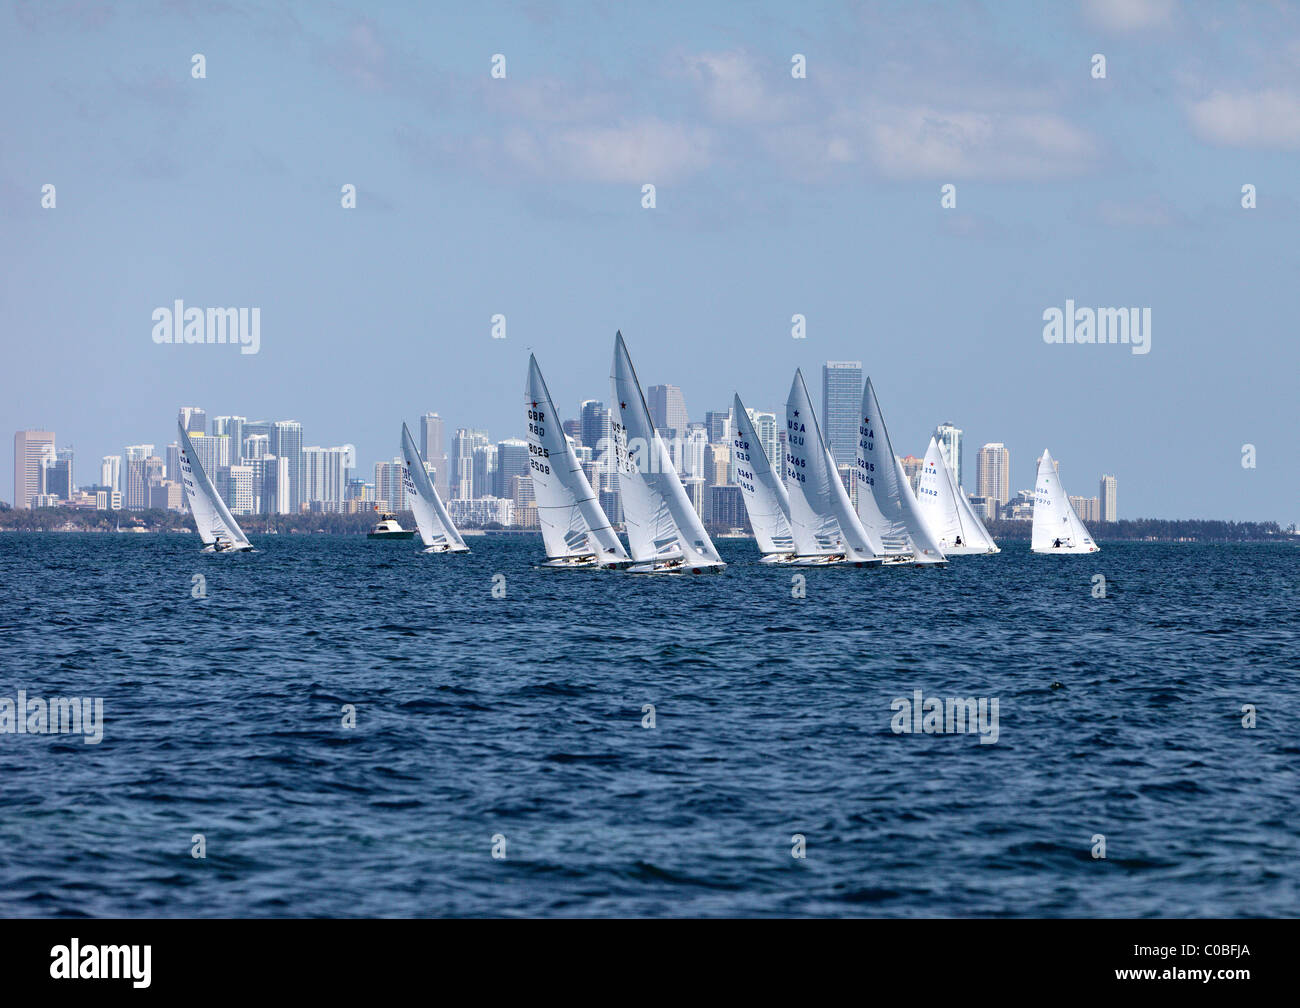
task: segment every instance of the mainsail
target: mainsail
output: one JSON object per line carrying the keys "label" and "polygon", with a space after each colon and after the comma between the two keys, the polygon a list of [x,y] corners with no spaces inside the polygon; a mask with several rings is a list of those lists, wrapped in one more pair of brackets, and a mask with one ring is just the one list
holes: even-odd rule
{"label": "mainsail", "polygon": [[787,399],[787,425],[785,473],[790,505],[790,523],[799,556],[844,554],[847,560],[860,561],[876,560],[882,552],[854,511],[833,459],[822,437],[801,371],[797,370]]}
{"label": "mainsail", "polygon": [[733,436],[733,453],[737,479],[742,491],[750,524],[762,555],[794,554],[795,546],[789,519],[790,499],[780,477],[775,473],[744,406],[737,393],[733,406],[735,429]]}
{"label": "mainsail", "polygon": [[187,501],[198,532],[205,546],[214,547],[214,551],[249,550],[251,545],[202,467],[185,426],[178,421],[179,441],[179,459]]}
{"label": "mainsail", "polygon": [[856,462],[858,494],[857,513],[864,526],[881,545],[886,556],[909,555],[916,564],[944,563],[945,558],[942,550],[921,517],[909,483],[894,452],[872,382],[868,376],[863,391]]}
{"label": "mainsail", "polygon": [[630,559],[602,508],[564,432],[535,356],[530,355],[528,382],[525,390],[531,477],[546,551],[550,559],[591,557],[603,566]]}
{"label": "mainsail", "polygon": [[918,485],[917,498],[919,512],[946,555],[953,555],[1000,552],[998,547],[970,506],[963,491],[957,486],[942,446],[933,436],[928,446]]}
{"label": "mainsail", "polygon": [[1049,452],[1045,450],[1039,462],[1036,484],[1031,546],[1032,552],[1049,553],[1091,553],[1099,550],[1068,500]]}
{"label": "mainsail", "polygon": [[724,565],[685,491],[663,441],[655,429],[638,380],[620,332],[616,334],[611,377],[612,397],[618,409],[614,426],[620,490],[632,559],[638,563],[679,561],[688,568],[720,569]]}
{"label": "mainsail", "polygon": [[402,447],[405,465],[404,484],[408,501],[427,552],[469,552],[468,548],[453,523],[426,470],[408,427],[402,423]]}

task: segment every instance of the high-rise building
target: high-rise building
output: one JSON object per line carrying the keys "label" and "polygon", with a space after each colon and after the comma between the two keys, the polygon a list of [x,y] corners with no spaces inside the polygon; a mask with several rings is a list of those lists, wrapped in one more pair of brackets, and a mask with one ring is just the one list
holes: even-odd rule
{"label": "high-rise building", "polygon": [[288,465],[289,495],[289,509],[291,513],[297,513],[304,502],[303,445],[303,429],[300,422],[287,420],[274,422],[271,426],[270,437],[270,452],[278,458],[286,458]]}
{"label": "high-rise building", "polygon": [[55,497],[60,501],[66,501],[72,498],[75,488],[73,469],[73,452],[71,448],[58,450],[53,458],[47,460],[43,472],[43,493]]}
{"label": "high-rise building", "polygon": [[925,460],[910,454],[901,459],[900,463],[914,493],[917,492],[919,481]]}
{"label": "high-rise building", "polygon": [[229,437],[224,435],[205,435],[197,433],[191,436],[191,442],[194,448],[195,454],[205,473],[215,482],[218,471],[231,465],[231,442]]}
{"label": "high-rise building", "polygon": [[123,507],[128,510],[145,510],[148,506],[148,480],[145,463],[147,459],[153,457],[154,444],[142,444],[126,446],[123,455],[123,463],[121,471],[121,495]]}
{"label": "high-rise building", "polygon": [[581,420],[576,419],[563,420],[562,429],[567,437],[577,446],[582,445],[582,427]]}
{"label": "high-rise building", "polygon": [[863,392],[862,365],[860,361],[827,361],[823,368],[822,397],[822,432],[836,465],[856,465],[860,409]]}
{"label": "high-rise building", "polygon": [[496,447],[496,468],[494,496],[515,498],[510,489],[510,482],[513,477],[520,477],[531,482],[531,457],[528,442],[517,438],[509,438],[499,442]]}
{"label": "high-rise building", "polygon": [[33,498],[42,493],[42,478],[46,462],[55,456],[55,433],[47,431],[28,430],[14,432],[14,509],[31,509]]}
{"label": "high-rise building", "polygon": [[1077,516],[1086,524],[1100,521],[1100,500],[1096,497],[1087,498],[1074,496],[1069,496],[1069,501]]}
{"label": "high-rise building", "polygon": [[706,411],[704,425],[710,443],[724,443],[730,438],[732,426],[731,410],[723,411]]}
{"label": "high-rise building", "polygon": [[474,495],[474,448],[488,445],[488,435],[486,431],[464,428],[458,428],[453,438],[451,457],[448,464],[450,468],[449,479],[452,498],[472,499]]}
{"label": "high-rise building", "polygon": [[101,473],[100,484],[108,488],[109,492],[115,491],[120,492],[122,488],[121,481],[122,457],[118,455],[106,455],[101,458]]}
{"label": "high-rise building", "polygon": [[423,459],[435,468],[434,485],[440,496],[447,497],[450,484],[450,474],[448,470],[448,460],[445,448],[445,424],[437,412],[423,414],[420,423],[420,446]]}
{"label": "high-rise building", "polygon": [[266,454],[258,460],[262,467],[261,490],[261,512],[265,514],[290,514],[289,473],[288,459]]}
{"label": "high-rise building", "polygon": [[1112,475],[1103,475],[1100,480],[1099,490],[1100,508],[1099,520],[1103,522],[1113,522],[1118,521],[1117,495],[1117,478]]}
{"label": "high-rise building", "polygon": [[948,421],[936,427],[935,436],[944,450],[949,468],[958,487],[965,489],[962,462],[962,430]]}
{"label": "high-rise building", "polygon": [[342,446],[324,448],[317,446],[310,446],[303,449],[304,471],[304,503],[343,504],[348,478],[349,449]]}
{"label": "high-rise building", "polygon": [[389,511],[396,512],[405,510],[407,506],[404,483],[405,469],[404,463],[399,457],[387,462],[376,462],[375,467],[375,485],[376,499],[385,502]]}
{"label": "high-rise building", "polygon": [[197,407],[182,407],[179,411],[179,419],[186,432],[192,434],[207,434],[206,411]]}
{"label": "high-rise building", "polygon": [[496,476],[498,464],[497,453],[497,446],[492,444],[475,445],[472,453],[471,472],[471,498],[496,497]]}
{"label": "high-rise building", "polygon": [[212,434],[217,435],[227,435],[230,440],[230,446],[231,465],[239,465],[242,461],[242,450],[246,418],[241,416],[219,416],[212,419]]}
{"label": "high-rise building", "polygon": [[265,434],[246,434],[244,439],[241,451],[241,458],[245,461],[260,459],[270,455],[270,436]]}
{"label": "high-rise building", "polygon": [[581,443],[592,449],[594,458],[612,470],[613,466],[613,431],[610,411],[604,407],[603,402],[595,400],[586,400],[581,405],[580,413],[581,431]]}
{"label": "high-rise building", "polygon": [[675,436],[685,437],[688,421],[688,415],[681,389],[674,385],[655,385],[648,388],[646,394],[648,407],[655,427],[665,437]]}
{"label": "high-rise building", "polygon": [[1009,484],[1009,453],[1004,443],[988,443],[981,448],[977,456],[976,495],[993,502],[992,506],[995,510],[1010,499]]}
{"label": "high-rise building", "polygon": [[678,470],[683,479],[695,479],[706,482],[708,476],[706,468],[708,441],[707,433],[703,427],[695,427],[687,433],[681,443],[680,462]]}

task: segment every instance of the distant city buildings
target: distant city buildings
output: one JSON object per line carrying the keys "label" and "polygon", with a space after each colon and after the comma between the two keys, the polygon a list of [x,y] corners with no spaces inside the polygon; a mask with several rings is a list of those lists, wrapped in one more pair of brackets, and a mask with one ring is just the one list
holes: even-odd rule
{"label": "distant city buildings", "polygon": [[964,480],[962,462],[962,437],[963,431],[950,422],[941,423],[936,429],[935,436],[945,452],[949,469],[952,473],[957,486],[964,488]]}
{"label": "distant city buildings", "polygon": [[984,444],[977,455],[976,495],[990,503],[996,514],[996,509],[1009,500],[1010,472],[1009,452],[1002,442]]}
{"label": "distant city buildings", "polygon": [[684,437],[687,431],[688,415],[681,389],[674,385],[655,385],[648,388],[646,393],[647,404],[655,427],[664,438]]}
{"label": "distant city buildings", "polygon": [[1118,520],[1117,496],[1117,478],[1112,475],[1103,475],[1100,480],[1099,487],[1100,512],[1099,520],[1103,522],[1114,522]]}
{"label": "distant city buildings", "polygon": [[860,361],[826,361],[822,374],[822,434],[836,464],[854,466],[856,462],[858,435],[863,388],[862,366]]}
{"label": "distant city buildings", "polygon": [[33,506],[33,499],[43,492],[42,484],[43,470],[47,460],[55,455],[55,432],[38,430],[17,431],[14,436],[14,508],[29,509]]}

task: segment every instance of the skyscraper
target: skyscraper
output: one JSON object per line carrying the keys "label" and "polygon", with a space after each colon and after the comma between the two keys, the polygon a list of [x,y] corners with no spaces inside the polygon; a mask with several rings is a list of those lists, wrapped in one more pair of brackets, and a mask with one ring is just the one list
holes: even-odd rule
{"label": "skyscraper", "polygon": [[995,509],[1009,501],[1009,453],[1004,443],[988,443],[981,448],[977,456],[976,495],[990,501]]}
{"label": "skyscraper", "polygon": [[936,427],[935,436],[944,449],[949,468],[957,485],[964,491],[962,456],[962,430],[948,421]]}
{"label": "skyscraper", "polygon": [[420,446],[423,459],[435,467],[435,488],[442,497],[447,497],[450,483],[445,446],[445,423],[435,411],[423,415],[420,422]]}
{"label": "skyscraper", "polygon": [[102,457],[101,464],[101,475],[100,484],[109,488],[109,491],[122,491],[121,480],[122,457],[117,455],[107,455]]}
{"label": "skyscraper", "polygon": [[406,510],[406,502],[404,480],[405,466],[401,458],[395,458],[388,462],[376,462],[375,467],[375,486],[377,499],[385,502],[389,511],[396,512]]}
{"label": "skyscraper", "polygon": [[474,447],[472,454],[471,499],[496,496],[496,475],[498,466],[497,446],[492,444],[481,444]]}
{"label": "skyscraper", "polygon": [[47,459],[53,458],[55,453],[55,434],[48,431],[27,430],[16,432],[14,436],[14,509],[30,509],[32,499],[41,493],[43,472]]}
{"label": "skyscraper", "polygon": [[679,437],[685,437],[688,421],[688,415],[681,389],[674,385],[654,385],[647,389],[647,403],[654,425],[661,433],[666,432]]}
{"label": "skyscraper", "polygon": [[862,366],[860,361],[827,361],[823,368],[822,397],[822,432],[836,465],[856,465],[856,460],[860,409],[863,392]]}
{"label": "skyscraper", "polygon": [[1117,478],[1112,475],[1102,475],[1100,482],[1099,490],[1100,510],[1099,521],[1106,522],[1118,521],[1117,496]]}
{"label": "skyscraper", "polygon": [[731,410],[725,411],[708,411],[705,415],[704,425],[709,443],[720,443],[725,442],[730,438],[731,424]]}
{"label": "skyscraper", "polygon": [[219,416],[212,419],[212,434],[217,435],[227,435],[230,439],[230,447],[231,465],[241,464],[242,458],[242,450],[246,418],[241,416]]}
{"label": "skyscraper", "polygon": [[303,429],[301,423],[294,421],[277,421],[271,425],[270,438],[270,452],[277,457],[288,459],[289,509],[291,513],[298,513],[304,501],[303,449]]}
{"label": "skyscraper", "polygon": [[179,411],[178,416],[180,421],[187,433],[194,434],[207,434],[206,411],[197,407],[182,407]]}
{"label": "skyscraper", "polygon": [[601,401],[587,400],[581,404],[580,413],[582,444],[592,449],[594,459],[604,465],[612,462],[612,420],[610,411],[606,409]]}
{"label": "skyscraper", "polygon": [[486,431],[464,428],[458,428],[453,438],[450,462],[449,482],[452,499],[471,499],[474,495],[474,448],[488,445],[488,436]]}
{"label": "skyscraper", "polygon": [[341,446],[326,448],[310,446],[303,449],[304,471],[304,504],[321,503],[331,505],[342,505],[348,478],[348,449]]}
{"label": "skyscraper", "polygon": [[73,470],[73,449],[56,450],[55,456],[47,461],[43,471],[44,483],[44,493],[65,501],[70,499],[75,489]]}
{"label": "skyscraper", "polygon": [[516,438],[509,438],[497,443],[495,489],[491,491],[496,497],[514,497],[511,487],[511,478],[518,477],[531,482],[530,450],[527,441]]}

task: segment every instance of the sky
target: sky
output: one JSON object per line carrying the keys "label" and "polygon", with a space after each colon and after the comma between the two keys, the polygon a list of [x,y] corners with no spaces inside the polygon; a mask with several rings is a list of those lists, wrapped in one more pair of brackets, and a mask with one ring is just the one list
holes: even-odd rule
{"label": "sky", "polygon": [[[128,444],[173,442],[177,407],[304,424],[304,445],[356,444],[362,478],[399,452],[400,423],[437,410],[448,424],[521,437],[528,354],[535,351],[561,414],[575,417],[582,399],[608,400],[613,332],[622,329],[643,384],[679,384],[693,420],[742,400],[780,415],[794,369],[801,366],[816,400],[824,360],[862,360],[876,388],[896,452],[922,455],[936,423],[962,426],[968,471],[980,444],[1002,440],[1010,449],[1012,490],[1033,486],[1035,457],[1049,447],[1070,493],[1092,497],[1102,472],[1118,476],[1120,516],[1300,521],[1294,302],[1300,275],[1300,8],[1293,4],[1094,0],[1059,4],[985,3],[509,4],[11,1],[0,4],[0,423],[6,445],[0,499],[12,500],[12,431],[47,428],[75,450],[77,483],[98,482],[99,458]],[[153,311],[180,299],[188,306],[261,308],[260,350],[153,342]],[[1044,312],[1075,306],[1150,308],[1151,347],[1045,343]],[[356,186],[356,208],[342,207],[342,186]],[[792,338],[793,315],[806,317],[806,338]],[[941,206],[942,186],[955,186],[956,207]],[[491,337],[496,314],[506,316],[505,339]],[[1242,186],[1255,186],[1255,208],[1243,208]],[[643,208],[643,185],[655,185],[655,207]]]}

